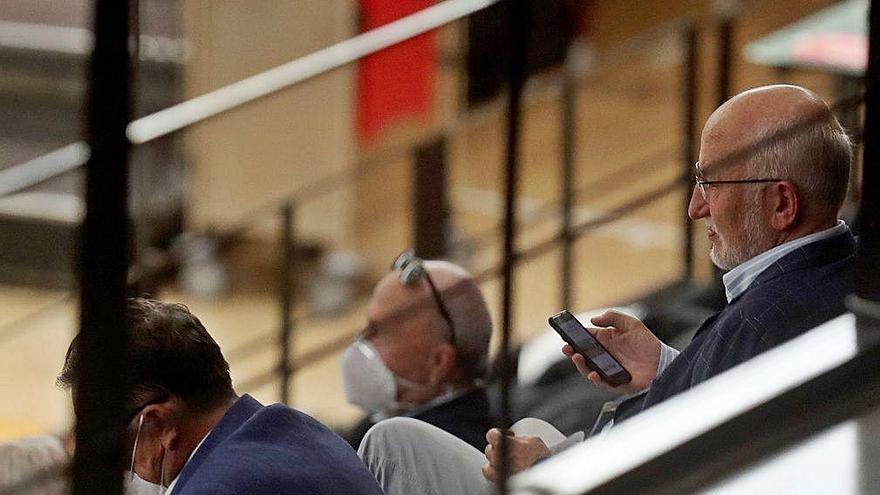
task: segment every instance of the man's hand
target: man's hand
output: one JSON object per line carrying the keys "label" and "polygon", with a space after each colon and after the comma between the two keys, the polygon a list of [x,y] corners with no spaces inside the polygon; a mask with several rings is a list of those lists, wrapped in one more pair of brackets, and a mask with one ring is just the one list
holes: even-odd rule
{"label": "man's hand", "polygon": [[604,382],[598,373],[588,367],[583,356],[577,353],[567,343],[562,349],[563,353],[573,361],[580,374],[596,385],[609,390],[625,393],[637,393],[647,388],[656,375],[659,362],[661,344],[659,340],[639,319],[614,310],[613,309],[591,319],[592,324],[602,328],[588,329],[594,336],[632,375],[632,381],[627,384],[613,387]]}
{"label": "man's hand", "polygon": [[[551,452],[539,437],[527,436],[522,437],[508,436],[507,441],[507,453],[509,470],[510,474],[515,474],[532,466],[540,459],[550,456]],[[485,451],[488,462],[482,469],[483,475],[490,481],[495,483],[501,460],[500,454],[502,433],[498,428],[492,428],[486,434],[487,445]]]}

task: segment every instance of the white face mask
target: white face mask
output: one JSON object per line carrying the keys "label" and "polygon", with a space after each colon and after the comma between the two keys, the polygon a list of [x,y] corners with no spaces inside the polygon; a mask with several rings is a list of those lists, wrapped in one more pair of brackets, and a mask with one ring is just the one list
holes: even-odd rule
{"label": "white face mask", "polygon": [[342,362],[343,386],[347,401],[370,412],[395,412],[414,408],[414,404],[397,402],[397,394],[399,385],[415,388],[425,388],[426,386],[395,375],[386,365],[377,351],[369,342],[359,338],[343,353]]}
{"label": "white face mask", "polygon": [[125,473],[124,484],[124,495],[160,495],[164,494],[167,488],[159,484],[152,483],[143,479],[133,471],[128,471]]}
{"label": "white face mask", "polygon": [[124,484],[124,495],[163,495],[167,489],[164,485],[164,463],[163,461],[160,477],[162,484],[156,484],[143,479],[134,471],[135,459],[140,434],[143,424],[145,418],[141,415],[139,421],[138,427],[133,448],[132,456],[129,470],[125,473]]}

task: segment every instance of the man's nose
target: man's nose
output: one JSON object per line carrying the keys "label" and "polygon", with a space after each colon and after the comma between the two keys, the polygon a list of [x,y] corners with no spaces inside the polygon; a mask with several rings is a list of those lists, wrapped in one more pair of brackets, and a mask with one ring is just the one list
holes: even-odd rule
{"label": "man's nose", "polygon": [[708,203],[704,198],[700,190],[698,185],[695,184],[692,189],[688,210],[688,216],[693,220],[697,220],[709,216],[709,210]]}

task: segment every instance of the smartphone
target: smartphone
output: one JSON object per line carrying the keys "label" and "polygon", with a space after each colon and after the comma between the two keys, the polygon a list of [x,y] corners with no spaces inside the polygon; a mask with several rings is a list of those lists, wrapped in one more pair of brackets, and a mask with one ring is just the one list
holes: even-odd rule
{"label": "smartphone", "polygon": [[619,386],[630,382],[632,378],[630,374],[593,336],[569,311],[565,310],[549,318],[549,324],[575,351],[583,356],[589,368],[599,374],[605,382],[613,386]]}

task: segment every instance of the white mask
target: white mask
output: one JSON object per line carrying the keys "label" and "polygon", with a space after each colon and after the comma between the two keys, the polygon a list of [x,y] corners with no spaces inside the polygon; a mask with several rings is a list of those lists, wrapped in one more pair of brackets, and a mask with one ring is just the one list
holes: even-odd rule
{"label": "white mask", "polygon": [[160,495],[164,494],[167,488],[159,484],[152,483],[143,479],[133,471],[126,471],[124,481],[124,495]]}
{"label": "white mask", "polygon": [[397,402],[397,393],[399,385],[416,388],[422,388],[426,386],[395,375],[386,365],[377,351],[369,342],[359,338],[343,353],[342,362],[343,386],[347,401],[370,412],[395,412],[414,408],[414,404]]}
{"label": "white mask", "polygon": [[156,484],[143,479],[134,471],[135,459],[140,433],[143,425],[144,419],[143,415],[140,415],[138,427],[133,448],[132,456],[129,470],[125,473],[124,484],[124,495],[163,495],[167,489],[164,485],[164,461],[162,465],[160,477],[162,484]]}

